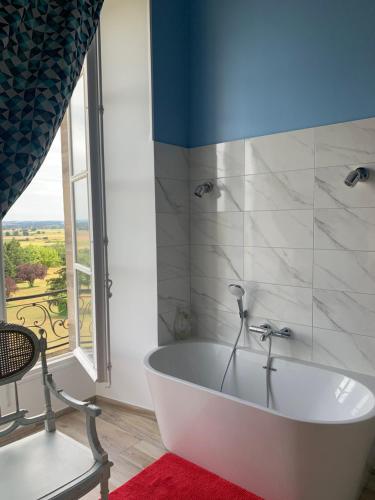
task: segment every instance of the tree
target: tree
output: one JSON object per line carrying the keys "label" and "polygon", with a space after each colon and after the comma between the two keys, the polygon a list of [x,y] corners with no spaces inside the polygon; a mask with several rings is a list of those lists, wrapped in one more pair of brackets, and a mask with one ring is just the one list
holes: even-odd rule
{"label": "tree", "polygon": [[59,256],[61,263],[62,267],[66,265],[66,250],[65,243],[61,242],[59,242],[49,247],[55,249],[57,253]]}
{"label": "tree", "polygon": [[46,266],[39,263],[29,263],[25,264],[22,264],[17,267],[16,279],[19,281],[27,281],[30,287],[33,287],[35,279],[44,279],[46,275],[48,270]]}
{"label": "tree", "polygon": [[4,259],[6,266],[8,261],[9,268],[13,270],[9,273],[5,272],[5,274],[11,277],[15,278],[15,268],[19,265],[24,263],[24,253],[19,241],[18,241],[13,238],[11,240],[4,243]]}
{"label": "tree", "polygon": [[50,267],[57,267],[61,265],[62,261],[59,252],[55,248],[46,246],[36,245],[29,245],[22,248],[22,263],[39,263],[45,266]]}
{"label": "tree", "polygon": [[7,252],[4,252],[4,272],[5,276],[14,279],[16,276],[16,266],[12,260]]}
{"label": "tree", "polygon": [[62,263],[61,257],[60,257],[59,253],[56,248],[52,247],[45,246],[41,246],[40,249],[40,260],[39,262],[48,267],[56,267],[61,265]]}
{"label": "tree", "polygon": [[51,278],[47,280],[48,286],[48,290],[51,291],[61,290],[65,290],[67,286],[66,279],[66,267],[61,267],[57,273],[56,273],[58,276],[54,278]]}
{"label": "tree", "polygon": [[[49,291],[67,290],[66,274],[66,267],[62,267],[57,273],[58,276],[47,280],[47,287]],[[66,291],[55,296],[54,304],[56,305],[60,314],[66,316],[67,314],[67,298]]]}
{"label": "tree", "polygon": [[6,276],[5,279],[5,290],[7,299],[9,296],[10,298],[11,293],[13,293],[16,291],[17,287],[16,283],[14,279],[8,276]]}
{"label": "tree", "polygon": [[41,247],[36,245],[29,245],[22,248],[22,264],[29,263],[41,263],[45,265],[45,263],[41,261],[41,253],[40,251]]}

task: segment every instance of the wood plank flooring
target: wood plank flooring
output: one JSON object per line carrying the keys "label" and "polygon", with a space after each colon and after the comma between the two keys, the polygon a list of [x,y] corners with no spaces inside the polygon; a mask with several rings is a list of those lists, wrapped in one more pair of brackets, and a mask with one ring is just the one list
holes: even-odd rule
{"label": "wood plank flooring", "polygon": [[[149,412],[122,407],[106,401],[98,400],[98,405],[103,409],[102,414],[97,420],[98,433],[103,446],[109,454],[110,459],[114,462],[111,472],[110,491],[121,485],[166,452],[161,440],[155,417]],[[84,419],[81,413],[73,412],[62,416],[57,419],[57,427],[63,432],[83,443],[87,444]],[[375,473],[370,479],[359,500],[375,500]],[[86,500],[97,500],[100,496],[98,488],[83,498]]]}
{"label": "wood plank flooring", "polygon": [[[155,418],[152,413],[119,406],[99,399],[97,403],[102,409],[102,414],[97,420],[98,434],[102,445],[115,465],[111,468],[110,490],[117,488],[165,453],[166,451],[161,441],[159,430]],[[78,441],[87,444],[84,416],[78,412],[73,412],[62,416],[57,419],[57,428]],[[96,500],[100,497],[99,487],[83,498],[87,500]]]}

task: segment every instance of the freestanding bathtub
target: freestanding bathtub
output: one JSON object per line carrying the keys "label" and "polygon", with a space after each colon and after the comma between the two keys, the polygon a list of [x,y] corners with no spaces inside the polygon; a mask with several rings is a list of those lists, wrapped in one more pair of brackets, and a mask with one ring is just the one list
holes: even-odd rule
{"label": "freestanding bathtub", "polygon": [[342,374],[282,358],[274,358],[272,367],[276,369],[271,375],[271,409],[266,409],[266,383],[265,356],[238,349],[223,388],[223,394],[218,391],[231,349],[225,345],[200,341],[174,344],[156,349],[145,358],[147,376],[163,441],[167,449],[257,494],[267,500],[355,500],[358,495],[367,459],[375,433],[375,398],[371,390],[359,382]]}

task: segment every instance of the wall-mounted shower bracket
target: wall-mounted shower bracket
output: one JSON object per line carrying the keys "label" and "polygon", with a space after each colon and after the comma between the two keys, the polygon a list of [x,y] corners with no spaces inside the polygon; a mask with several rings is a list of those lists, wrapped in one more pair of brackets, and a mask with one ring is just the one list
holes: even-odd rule
{"label": "wall-mounted shower bracket", "polygon": [[260,334],[260,339],[263,343],[268,337],[273,336],[284,338],[288,338],[290,337],[292,332],[291,329],[286,327],[279,330],[274,330],[271,326],[267,324],[265,324],[258,326],[254,326],[252,325],[248,327],[248,331],[253,333],[257,333]]}

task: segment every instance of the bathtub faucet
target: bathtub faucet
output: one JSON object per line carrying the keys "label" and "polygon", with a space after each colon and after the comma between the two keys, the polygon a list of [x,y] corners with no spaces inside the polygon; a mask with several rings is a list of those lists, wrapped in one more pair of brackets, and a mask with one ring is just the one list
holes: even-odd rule
{"label": "bathtub faucet", "polygon": [[262,342],[266,340],[269,336],[273,336],[285,338],[289,338],[291,335],[291,329],[290,329],[286,327],[279,330],[273,330],[271,326],[267,324],[263,324],[259,326],[254,326],[252,325],[248,327],[249,332],[256,333],[260,334],[260,339]]}

